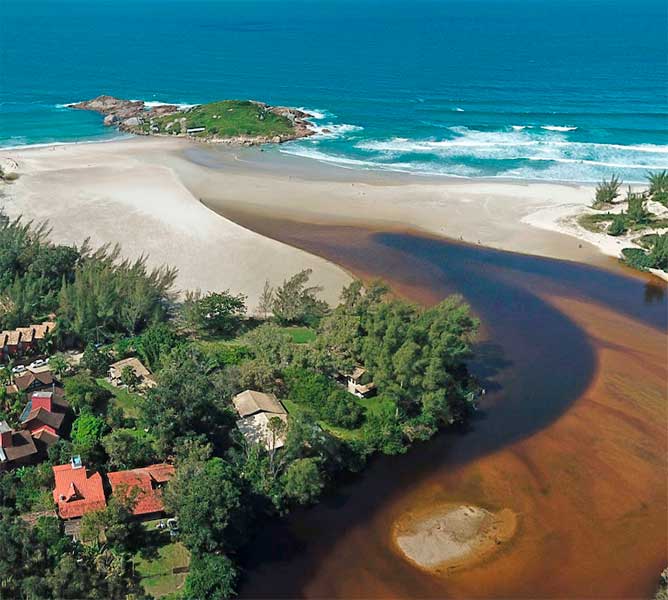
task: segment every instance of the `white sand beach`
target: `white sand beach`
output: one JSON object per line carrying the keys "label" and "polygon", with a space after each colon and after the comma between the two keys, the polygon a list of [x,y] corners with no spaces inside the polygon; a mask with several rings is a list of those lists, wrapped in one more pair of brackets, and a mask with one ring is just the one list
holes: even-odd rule
{"label": "white sand beach", "polygon": [[79,245],[87,237],[94,245],[120,243],[124,254],[133,258],[145,254],[152,265],[168,264],[179,268],[177,284],[180,289],[230,290],[247,294],[250,308],[254,308],[267,278],[274,286],[301,269],[313,269],[312,281],[325,288],[325,298],[331,302],[337,300],[341,287],[351,279],[343,270],[319,258],[249,231],[221,217],[201,204],[181,182],[172,170],[155,160],[145,161],[175,148],[169,140],[141,139],[95,144],[80,144],[12,151],[11,156],[18,164],[19,180],[1,188],[0,206],[12,217],[20,215],[29,220],[48,221],[54,241]]}
{"label": "white sand beach", "polygon": [[213,212],[233,209],[306,222],[415,229],[496,248],[596,264],[612,264],[602,253],[614,256],[620,251],[616,240],[590,234],[573,223],[572,215],[585,210],[593,195],[592,186],[496,181],[442,180],[343,169],[256,148],[213,147],[162,138],[132,138],[102,143],[86,143],[0,151],[0,159],[15,166],[19,180],[2,186],[1,204],[9,215],[49,222],[55,241],[77,244],[90,237],[92,244],[120,243],[126,256],[148,255],[151,264],[169,264],[179,268],[178,286],[182,289],[222,290],[227,288],[248,294],[250,308],[254,307],[266,278],[274,285],[303,268],[313,268],[313,282],[325,287],[325,297],[332,303],[350,278],[342,269],[324,260],[242,228]]}

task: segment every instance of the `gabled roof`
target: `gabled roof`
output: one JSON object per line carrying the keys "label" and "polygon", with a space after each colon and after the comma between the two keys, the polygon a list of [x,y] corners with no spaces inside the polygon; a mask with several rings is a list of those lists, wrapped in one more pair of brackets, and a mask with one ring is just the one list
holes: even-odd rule
{"label": "gabled roof", "polygon": [[101,475],[96,472],[89,475],[85,467],[74,468],[70,463],[64,465],[54,466],[55,487],[53,491],[53,498],[58,506],[58,510],[61,518],[68,519],[79,517],[89,512],[102,509],[106,506],[106,502]]}
{"label": "gabled roof", "polygon": [[286,415],[287,411],[274,394],[268,394],[251,390],[246,390],[233,398],[233,403],[238,414],[242,417],[246,417],[260,412],[264,412],[279,415]]}
{"label": "gabled roof", "polygon": [[357,382],[359,381],[366,372],[366,369],[360,366],[356,366],[353,371],[351,375],[349,375],[349,377],[352,381]]}
{"label": "gabled roof", "polygon": [[29,394],[29,399],[22,412],[19,420],[23,423],[27,421],[32,412],[40,408],[52,413],[63,415],[69,407],[69,403],[65,400],[63,390],[55,387],[54,391],[37,391]]}
{"label": "gabled roof", "polygon": [[20,340],[21,336],[20,332],[16,330],[5,331],[6,337],[5,343],[9,346],[18,345]]}
{"label": "gabled roof", "polygon": [[260,412],[241,419],[237,421],[237,426],[240,431],[249,442],[260,445],[269,451],[283,447],[285,443],[285,432],[281,435],[274,435],[269,428],[269,420],[272,418],[278,418],[287,424],[287,414],[276,414],[264,412]]}
{"label": "gabled roof", "polygon": [[50,427],[57,431],[61,426],[65,415],[62,413],[54,413],[40,407],[31,411],[28,415],[26,419],[22,421],[23,428],[33,430],[45,425]]}
{"label": "gabled roof", "polygon": [[32,431],[31,432],[33,439],[38,441],[48,447],[56,443],[60,438],[56,431],[53,431],[49,426],[44,426]]}
{"label": "gabled roof", "polygon": [[122,493],[126,495],[137,494],[132,512],[135,515],[149,514],[163,511],[162,490],[159,486],[173,477],[175,470],[173,466],[165,463],[161,463],[142,468],[108,473],[108,477],[113,493]]}
{"label": "gabled roof", "polygon": [[27,341],[31,341],[34,339],[35,331],[33,327],[21,327],[14,330],[19,333],[21,337],[21,341],[25,342]]}
{"label": "gabled roof", "polygon": [[11,445],[7,446],[3,445],[1,449],[5,459],[0,458],[0,462],[7,462],[7,463],[18,460],[37,453],[37,449],[35,445],[32,437],[29,431],[11,431]]}
{"label": "gabled roof", "polygon": [[50,332],[56,327],[56,323],[53,321],[46,321],[42,323],[33,326],[35,333],[35,339],[42,339]]}
{"label": "gabled roof", "polygon": [[110,376],[113,378],[120,378],[123,370],[127,367],[132,368],[136,375],[141,378],[146,378],[151,376],[150,372],[141,362],[137,357],[130,357],[114,363],[110,365],[109,370]]}
{"label": "gabled roof", "polygon": [[41,385],[47,386],[52,384],[54,381],[53,373],[50,371],[44,371],[36,372],[28,371],[25,373],[14,376],[14,386],[20,391],[26,390],[36,382]]}

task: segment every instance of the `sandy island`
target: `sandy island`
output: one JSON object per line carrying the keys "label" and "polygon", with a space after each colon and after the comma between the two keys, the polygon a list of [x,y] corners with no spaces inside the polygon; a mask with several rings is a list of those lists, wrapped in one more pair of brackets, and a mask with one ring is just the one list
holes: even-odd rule
{"label": "sandy island", "polygon": [[612,255],[618,254],[617,240],[595,240],[586,232],[566,223],[563,214],[576,214],[592,202],[592,186],[541,183],[447,180],[348,170],[257,148],[212,148],[184,140],[157,138],[131,138],[101,143],[84,143],[20,149],[0,150],[0,161],[13,161],[20,176],[16,182],[2,186],[0,203],[9,215],[50,222],[54,241],[76,244],[89,237],[94,244],[119,242],[127,256],[148,255],[151,264],[169,264],[179,268],[178,286],[182,289],[222,290],[227,288],[247,294],[251,310],[256,304],[266,278],[275,285],[302,268],[313,268],[313,282],[324,287],[326,300],[334,302],[350,277],[340,268],[324,260],[252,232],[219,215],[231,211],[247,211],[265,216],[293,218],[306,222],[416,229],[501,249],[611,266],[601,250]]}
{"label": "sandy island", "polygon": [[468,505],[448,505],[432,508],[425,514],[405,513],[395,524],[393,534],[394,541],[401,554],[413,564],[432,573],[443,575],[472,566],[490,557],[515,535],[518,522],[517,515],[509,509],[492,512],[480,506]]}

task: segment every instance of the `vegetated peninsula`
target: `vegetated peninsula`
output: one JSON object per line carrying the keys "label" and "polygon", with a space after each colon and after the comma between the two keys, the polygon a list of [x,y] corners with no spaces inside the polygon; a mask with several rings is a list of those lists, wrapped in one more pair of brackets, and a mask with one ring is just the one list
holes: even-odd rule
{"label": "vegetated peninsula", "polygon": [[104,124],[126,132],[141,135],[163,135],[188,137],[201,141],[250,145],[269,143],[279,143],[311,136],[316,133],[308,121],[309,113],[289,107],[271,106],[265,103],[251,100],[225,100],[188,107],[166,104],[149,106],[143,101],[126,100],[107,95],[103,95],[93,99],[72,104],[71,108],[97,112],[104,115]]}

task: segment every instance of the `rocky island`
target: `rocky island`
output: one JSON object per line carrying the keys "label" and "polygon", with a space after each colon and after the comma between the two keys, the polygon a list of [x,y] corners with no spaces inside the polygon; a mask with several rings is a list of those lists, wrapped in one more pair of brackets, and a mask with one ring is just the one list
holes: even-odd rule
{"label": "rocky island", "polygon": [[104,126],[116,127],[121,131],[141,135],[189,137],[201,141],[249,145],[284,142],[314,135],[315,131],[307,119],[312,115],[294,108],[275,106],[253,100],[224,100],[185,108],[170,104],[148,106],[144,101],[125,100],[103,94],[93,99],[72,104],[71,108],[96,112],[104,115]]}

